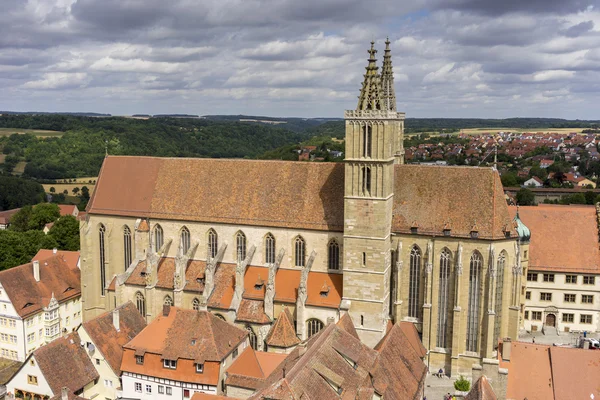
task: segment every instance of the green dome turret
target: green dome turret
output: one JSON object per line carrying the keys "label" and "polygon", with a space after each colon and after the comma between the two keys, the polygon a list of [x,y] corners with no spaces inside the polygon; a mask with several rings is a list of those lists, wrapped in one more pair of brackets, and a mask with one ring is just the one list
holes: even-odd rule
{"label": "green dome turret", "polygon": [[515,217],[513,221],[514,221],[516,230],[518,235],[521,242],[526,242],[530,241],[531,233],[529,229],[522,221],[519,216],[519,212],[517,207],[517,212]]}

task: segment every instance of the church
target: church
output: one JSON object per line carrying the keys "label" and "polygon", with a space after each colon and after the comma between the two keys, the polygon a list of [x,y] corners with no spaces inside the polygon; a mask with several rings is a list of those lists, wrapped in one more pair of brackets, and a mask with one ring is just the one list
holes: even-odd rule
{"label": "church", "polygon": [[362,341],[372,347],[385,335],[390,322],[407,321],[414,323],[428,352],[425,359],[431,370],[442,368],[449,374],[470,373],[472,365],[493,361],[499,338],[517,338],[521,312],[522,278],[526,272],[528,244],[518,236],[517,222],[509,214],[498,172],[494,168],[404,165],[403,137],[405,114],[397,111],[390,44],[387,40],[380,73],[372,42],[357,108],[345,112],[345,159],[344,163],[106,156],[81,229],[81,268],[83,320],[88,320],[131,299],[148,322],[161,313],[164,304],[210,312],[249,331],[253,348],[284,353],[348,313]]}

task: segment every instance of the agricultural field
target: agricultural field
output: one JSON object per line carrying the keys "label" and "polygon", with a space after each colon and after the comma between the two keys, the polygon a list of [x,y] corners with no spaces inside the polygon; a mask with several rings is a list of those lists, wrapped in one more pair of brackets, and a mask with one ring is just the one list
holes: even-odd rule
{"label": "agricultural field", "polygon": [[9,136],[13,134],[22,134],[29,133],[41,138],[50,137],[61,137],[65,132],[57,131],[45,130],[31,129],[9,128],[0,128],[0,136]]}
{"label": "agricultural field", "polygon": [[64,183],[44,184],[42,185],[47,193],[50,193],[50,188],[53,187],[55,188],[55,193],[63,193],[66,189],[70,195],[73,194],[72,190],[76,187],[80,189],[85,186],[89,189],[90,195],[93,191],[95,184],[90,184],[86,182],[82,183]]}

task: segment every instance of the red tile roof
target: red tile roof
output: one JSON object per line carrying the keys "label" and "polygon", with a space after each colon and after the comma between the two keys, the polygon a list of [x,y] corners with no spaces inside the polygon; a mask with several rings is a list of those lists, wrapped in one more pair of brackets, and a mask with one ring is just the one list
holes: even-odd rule
{"label": "red tile roof", "polygon": [[77,208],[75,205],[65,205],[59,204],[61,205],[58,205],[60,211],[60,215],[62,216],[69,215],[75,216],[75,215]]}
{"label": "red tile roof", "polygon": [[293,318],[288,308],[284,307],[269,332],[265,340],[268,346],[283,348],[288,348],[298,344],[302,341],[297,337],[294,327]]}
{"label": "red tile roof", "polygon": [[[546,271],[588,273],[600,273],[600,258],[598,226],[595,206],[575,205],[538,205],[538,206],[519,207],[519,217],[531,232],[529,256],[529,270],[536,271]],[[517,207],[510,207],[510,211],[513,216],[517,213]]]}
{"label": "red tile roof", "polygon": [[400,327],[407,338],[412,347],[418,355],[422,358],[427,354],[427,350],[420,339],[419,334],[414,324],[415,323],[404,321],[399,322]]}
{"label": "red tile roof", "polygon": [[481,376],[473,385],[472,389],[464,399],[465,400],[498,400],[486,376]]}
{"label": "red tile roof", "polygon": [[123,346],[129,342],[141,332],[146,326],[145,320],[131,301],[130,301],[114,309],[119,311],[119,331],[117,331],[113,324],[113,311],[105,313],[93,319],[83,323],[83,327],[97,348],[107,361],[117,376],[122,375],[120,370],[123,354]]}
{"label": "red tile roof", "polygon": [[6,270],[0,272],[0,282],[12,303],[17,313],[23,318],[39,312],[48,305],[53,295],[59,303],[81,296],[80,272],[78,268],[73,269],[59,254],[39,262],[40,274],[40,282],[35,281],[33,270],[33,263],[26,264]]}
{"label": "red tile roof", "polygon": [[79,269],[80,251],[73,251],[57,250],[54,254],[54,250],[44,249],[40,249],[36,255],[31,259],[34,260],[43,261],[52,257],[56,255],[61,256],[67,263],[71,268],[75,269]]}
{"label": "red tile roof", "polygon": [[267,324],[271,323],[270,318],[265,314],[264,309],[264,301],[260,300],[242,299],[236,315],[236,321],[256,323],[257,324]]}
{"label": "red tile roof", "polygon": [[271,353],[254,351],[251,347],[247,347],[228,369],[227,372],[226,385],[230,385],[249,389],[256,390],[263,382],[287,356],[286,354]]}
{"label": "red tile roof", "polygon": [[63,387],[67,387],[70,391],[75,392],[81,389],[89,383],[100,377],[87,354],[85,348],[80,345],[81,341],[78,333],[74,332],[57,339],[35,350],[32,355],[35,359],[51,390],[54,395],[60,394]]}
{"label": "red tile roof", "polygon": [[10,220],[13,215],[17,213],[20,209],[21,208],[19,208],[15,209],[2,211],[0,211],[0,224],[5,225],[6,225],[10,224]]}
{"label": "red tile roof", "polygon": [[[104,161],[96,187],[88,205],[88,213],[221,223],[335,231],[343,231],[344,163],[316,163],[277,161],[136,157],[130,156],[108,156]],[[445,224],[450,223],[453,236],[465,237],[470,235],[473,225],[478,225],[479,238],[504,239],[504,229],[511,226],[498,173],[490,168],[407,165],[395,165],[393,231],[408,232],[416,220],[419,225],[419,232],[427,234],[441,234]],[[202,189],[219,186],[220,191],[207,191]],[[294,185],[284,185],[293,179]],[[437,217],[444,214],[444,220]]]}

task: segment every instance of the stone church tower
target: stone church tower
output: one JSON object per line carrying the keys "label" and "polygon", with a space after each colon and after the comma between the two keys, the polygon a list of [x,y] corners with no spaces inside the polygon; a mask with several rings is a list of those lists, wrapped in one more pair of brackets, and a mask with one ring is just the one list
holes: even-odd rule
{"label": "stone church tower", "polygon": [[356,110],[345,111],[346,139],[344,213],[344,242],[343,308],[348,308],[361,339],[370,346],[374,346],[384,334],[386,325],[390,316],[391,270],[391,240],[394,187],[394,164],[403,163],[403,145],[404,113],[397,113],[390,50],[387,40],[382,74],[379,74],[375,56],[376,51],[372,42],[365,74]]}

